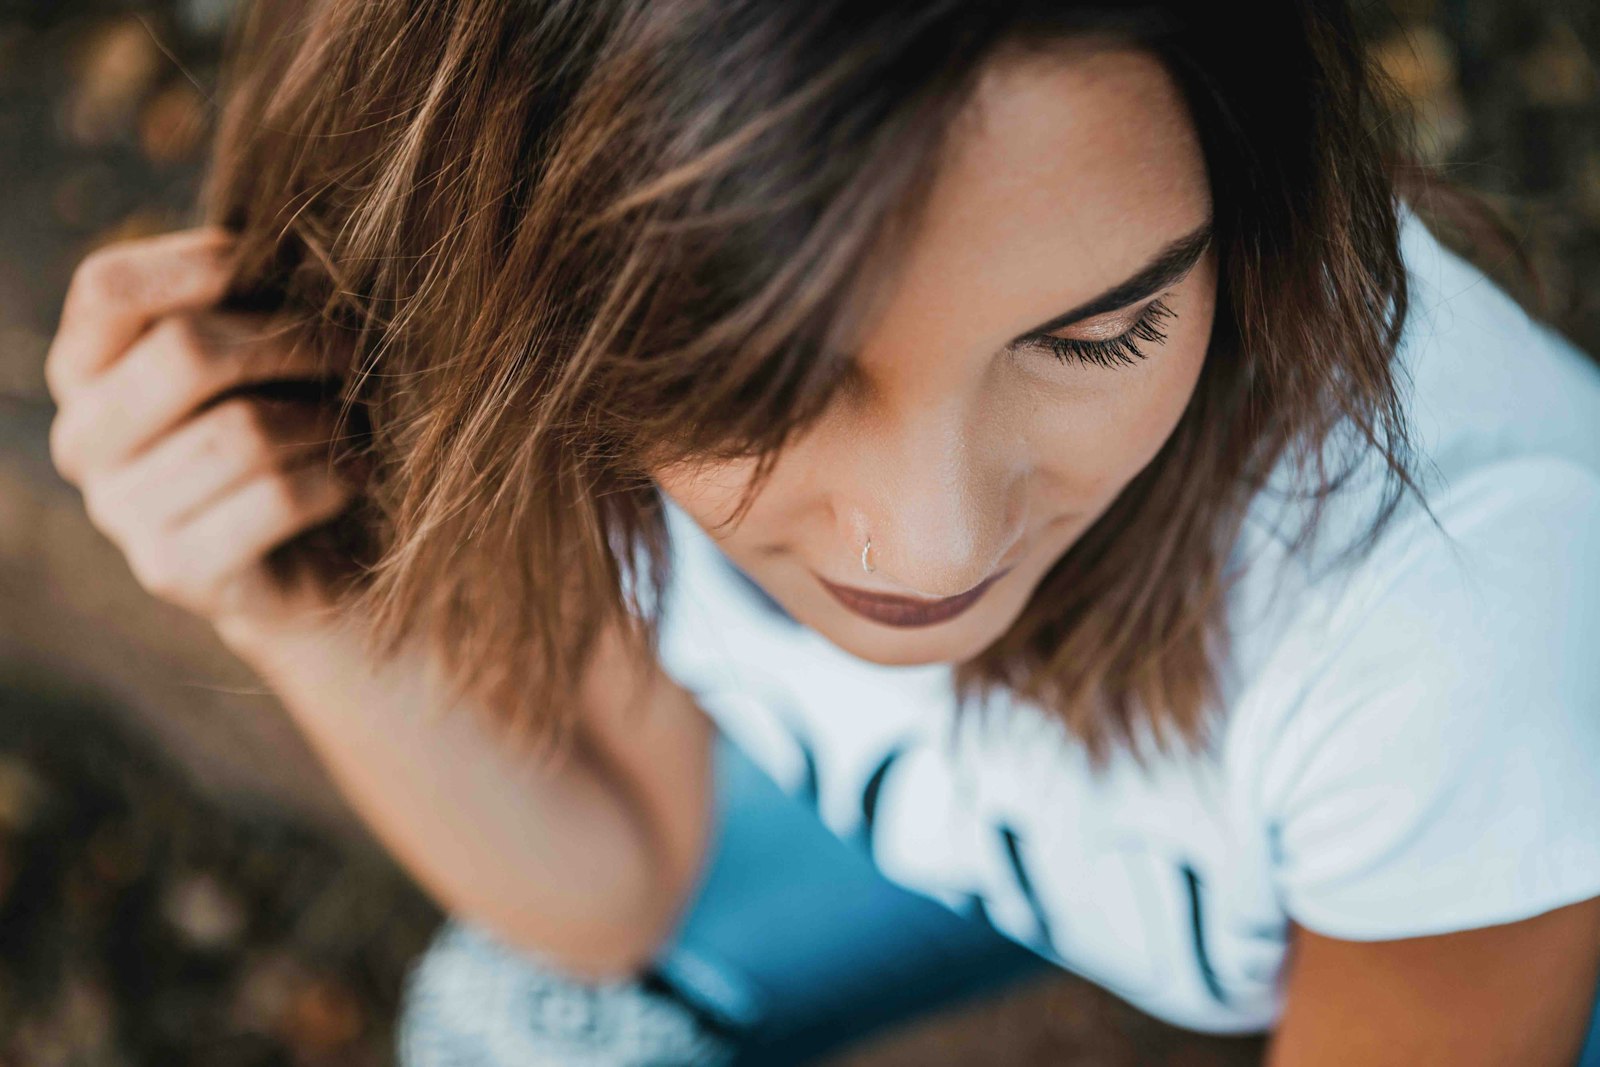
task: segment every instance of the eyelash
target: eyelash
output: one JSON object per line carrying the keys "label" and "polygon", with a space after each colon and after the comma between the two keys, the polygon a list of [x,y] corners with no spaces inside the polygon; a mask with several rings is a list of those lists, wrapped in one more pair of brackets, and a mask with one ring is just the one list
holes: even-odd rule
{"label": "eyelash", "polygon": [[1162,301],[1158,299],[1147,306],[1136,322],[1124,333],[1105,341],[1090,341],[1057,337],[1052,335],[1037,335],[1029,340],[1029,345],[1045,349],[1063,362],[1076,361],[1089,363],[1108,368],[1132,365],[1147,357],[1139,347],[1137,341],[1164,343],[1168,337],[1159,324],[1176,317],[1175,313]]}

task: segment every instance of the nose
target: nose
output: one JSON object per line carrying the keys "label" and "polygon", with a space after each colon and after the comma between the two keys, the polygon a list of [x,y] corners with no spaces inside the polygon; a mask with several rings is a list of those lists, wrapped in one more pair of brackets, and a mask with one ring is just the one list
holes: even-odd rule
{"label": "nose", "polygon": [[855,561],[870,536],[870,561],[876,583],[910,595],[937,598],[962,594],[993,574],[1020,539],[1025,519],[1027,473],[1018,444],[1006,433],[1005,420],[988,419],[968,406],[951,405],[940,409],[922,407],[894,415],[878,414],[865,432],[855,435],[857,454],[841,466],[835,510],[846,545],[853,545]]}

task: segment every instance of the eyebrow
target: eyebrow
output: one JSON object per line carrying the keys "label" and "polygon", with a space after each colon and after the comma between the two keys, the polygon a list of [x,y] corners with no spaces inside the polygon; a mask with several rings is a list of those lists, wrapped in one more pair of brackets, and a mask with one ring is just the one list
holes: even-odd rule
{"label": "eyebrow", "polygon": [[1127,279],[1075,308],[1021,334],[1013,343],[1063,328],[1084,319],[1128,306],[1177,282],[1189,272],[1212,241],[1214,224],[1209,218],[1199,228],[1162,248],[1148,263]]}

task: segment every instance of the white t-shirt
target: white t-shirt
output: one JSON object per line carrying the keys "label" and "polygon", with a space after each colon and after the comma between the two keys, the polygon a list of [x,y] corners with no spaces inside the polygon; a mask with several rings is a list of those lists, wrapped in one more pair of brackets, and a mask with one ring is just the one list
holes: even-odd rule
{"label": "white t-shirt", "polygon": [[788,618],[728,562],[709,537],[680,510],[668,508],[676,574],[665,601],[662,661],[722,727],[786,788],[810,799],[833,832],[867,846],[884,875],[977,918],[1179,1027],[1224,1033],[1267,1030],[1279,1015],[1288,919],[1329,936],[1360,940],[1425,935],[1514,921],[1600,893],[1600,369],[1566,341],[1534,320],[1406,213],[1402,245],[1414,296],[1400,357],[1414,385],[1407,395],[1432,519],[1407,503],[1372,552],[1345,568],[1334,554],[1370,517],[1377,479],[1360,480],[1330,502],[1318,541],[1307,553],[1286,553],[1283,497],[1262,493],[1232,559],[1245,570],[1230,599],[1231,652],[1222,670],[1225,715],[1208,756],[1155,760],[1148,775],[1124,755],[1098,778],[1057,720],[1017,700],[986,719],[956,717],[948,666],[884,667],[856,659]]}

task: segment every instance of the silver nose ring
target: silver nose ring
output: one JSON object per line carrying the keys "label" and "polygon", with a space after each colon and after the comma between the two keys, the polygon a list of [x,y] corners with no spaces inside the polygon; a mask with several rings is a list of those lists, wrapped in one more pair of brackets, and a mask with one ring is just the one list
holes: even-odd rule
{"label": "silver nose ring", "polygon": [[875,569],[869,562],[869,556],[871,545],[870,535],[862,549],[861,560],[862,568],[865,573],[873,573]]}

